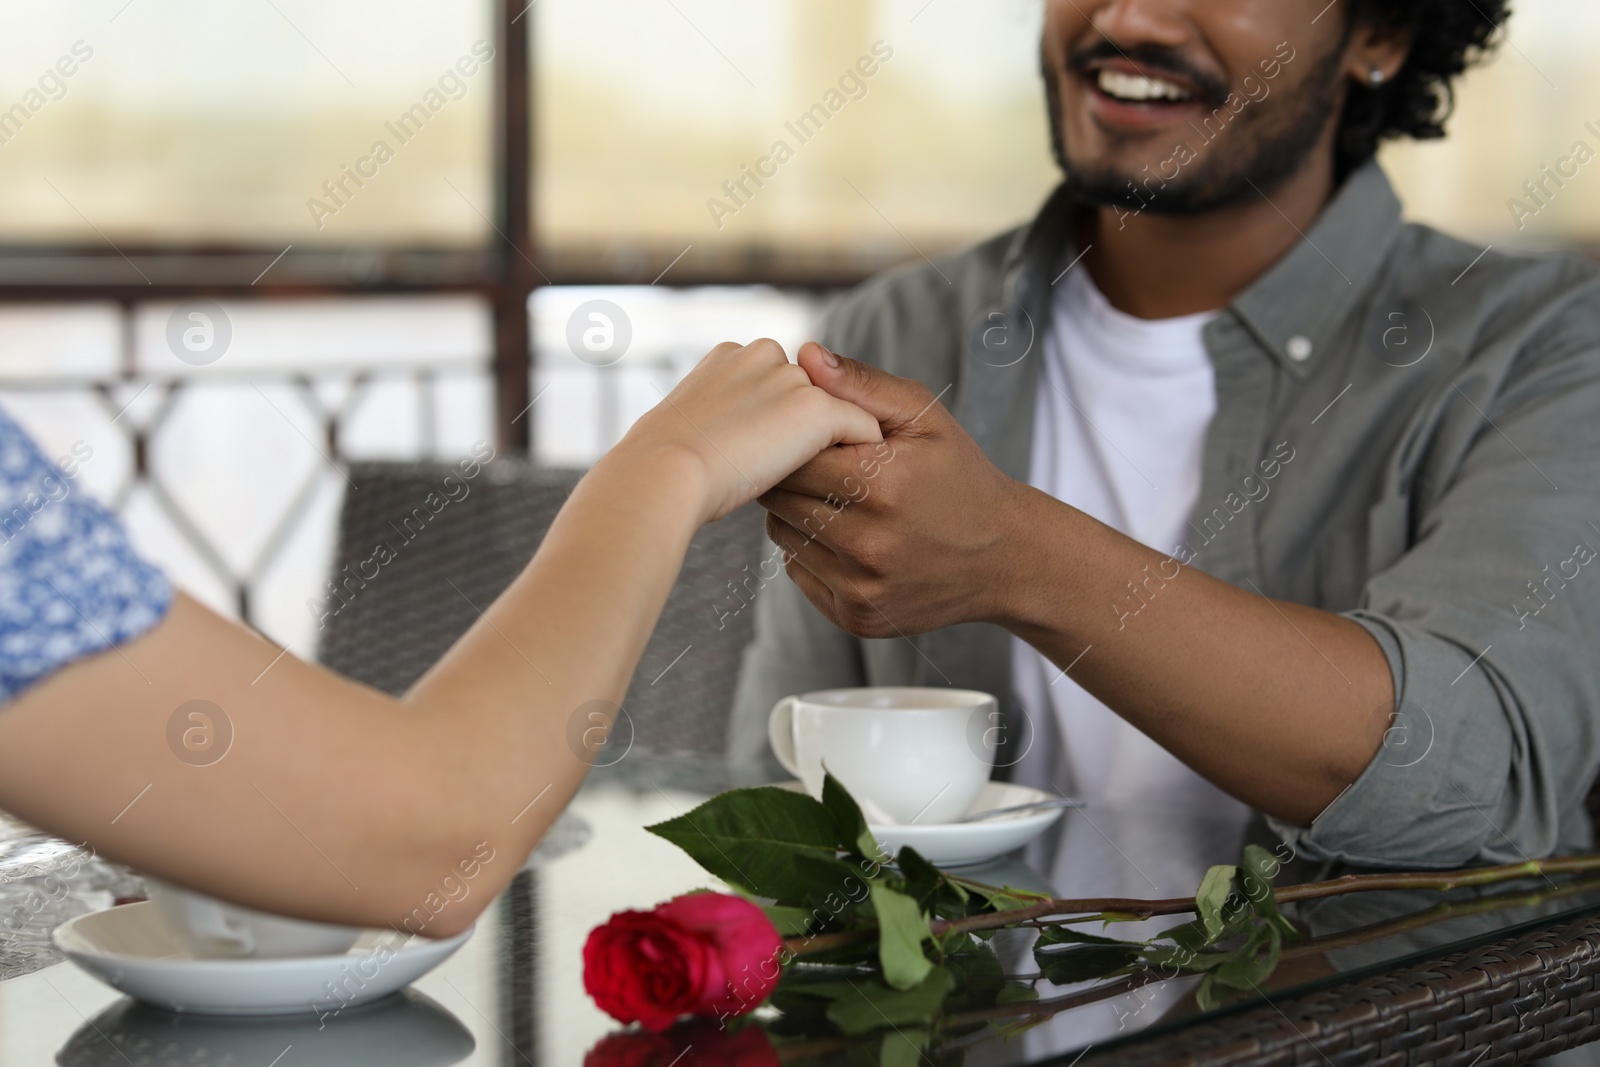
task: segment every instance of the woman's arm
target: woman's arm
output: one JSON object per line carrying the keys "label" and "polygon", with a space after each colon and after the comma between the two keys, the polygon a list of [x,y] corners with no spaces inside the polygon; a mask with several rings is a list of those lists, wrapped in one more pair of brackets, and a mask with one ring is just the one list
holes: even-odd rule
{"label": "woman's arm", "polygon": [[[165,620],[142,638],[63,668],[0,710],[0,807],[155,876],[263,910],[359,925],[398,925],[439,937],[464,929],[504,886],[579,785],[588,766],[569,745],[568,721],[593,701],[619,701],[698,525],[734,510],[830,444],[879,440],[876,420],[815,388],[774,342],[720,346],[581,481],[526,570],[400,702],[288,655],[269,668],[279,652],[251,633],[180,596]],[[196,699],[216,703],[233,723],[233,747],[216,763],[198,768],[180,759],[167,745],[168,722],[177,707]]]}

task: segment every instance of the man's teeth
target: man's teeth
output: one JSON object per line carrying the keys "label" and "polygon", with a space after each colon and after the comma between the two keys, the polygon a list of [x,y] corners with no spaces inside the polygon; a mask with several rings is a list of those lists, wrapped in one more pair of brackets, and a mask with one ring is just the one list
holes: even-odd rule
{"label": "man's teeth", "polygon": [[1098,88],[1105,94],[1114,98],[1134,101],[1163,100],[1184,101],[1190,99],[1190,94],[1176,84],[1160,79],[1105,69],[1098,71]]}

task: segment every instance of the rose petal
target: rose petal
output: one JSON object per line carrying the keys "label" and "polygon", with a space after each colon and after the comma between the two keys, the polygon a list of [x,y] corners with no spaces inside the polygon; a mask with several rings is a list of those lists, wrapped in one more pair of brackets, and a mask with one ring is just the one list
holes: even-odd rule
{"label": "rose petal", "polygon": [[745,899],[726,894],[699,893],[680,896],[657,907],[654,913],[701,937],[711,947],[720,965],[715,972],[708,969],[700,989],[695,1014],[741,1015],[762,1004],[776,985],[781,974],[782,938],[758,906]]}

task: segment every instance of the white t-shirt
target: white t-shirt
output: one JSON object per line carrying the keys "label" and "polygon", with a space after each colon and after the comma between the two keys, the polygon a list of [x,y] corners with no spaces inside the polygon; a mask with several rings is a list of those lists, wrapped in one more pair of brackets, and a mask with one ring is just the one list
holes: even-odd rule
{"label": "white t-shirt", "polygon": [[[1049,329],[1044,337],[1031,454],[1031,484],[1152,548],[1169,553],[1187,539],[1184,531],[1199,494],[1205,436],[1216,409],[1215,380],[1201,331],[1214,312],[1161,320],[1142,320],[1113,309],[1081,266],[1058,283]],[[1063,831],[1037,839],[1026,857],[1064,897],[1126,896],[1143,898],[1192,895],[1209,864],[1236,860],[1249,808],[1217,789],[1095,698],[1020,638],[1013,642],[1014,691],[1035,730],[1032,745],[1013,771],[1013,780],[1084,799],[1088,806],[1062,822]],[[1188,987],[1183,983],[1161,983],[1065,1016],[1030,1031],[1023,1042],[1030,1057],[1054,1054],[1123,1033],[1134,1016],[1143,1021],[1160,1017]],[[1153,936],[1173,921],[1154,920],[1117,927],[1110,935],[1133,940]]]}
{"label": "white t-shirt", "polygon": [[[1216,408],[1213,369],[1202,340],[1202,328],[1215,312],[1158,320],[1139,319],[1113,308],[1081,266],[1059,283],[1043,347],[1032,444],[1030,484],[1148,546],[1167,553],[1179,546],[1199,492],[1205,435]],[[1244,809],[1072,681],[1056,666],[1020,639],[1013,644],[1015,692],[1034,727],[1035,742],[1013,772],[1015,780],[1088,800],[1200,808],[1212,817]]]}

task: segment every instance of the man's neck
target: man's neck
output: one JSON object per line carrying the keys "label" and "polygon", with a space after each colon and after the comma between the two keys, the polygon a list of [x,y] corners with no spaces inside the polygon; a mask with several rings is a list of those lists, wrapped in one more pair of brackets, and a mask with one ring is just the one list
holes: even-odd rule
{"label": "man's neck", "polygon": [[1094,281],[1114,308],[1141,318],[1158,319],[1222,309],[1284,255],[1308,231],[1333,194],[1331,167],[1309,166],[1267,194],[1208,214],[1190,217],[1162,216],[1147,212],[1132,217],[1113,208],[1100,208],[1085,219],[1084,240],[1093,243],[1084,259]]}

